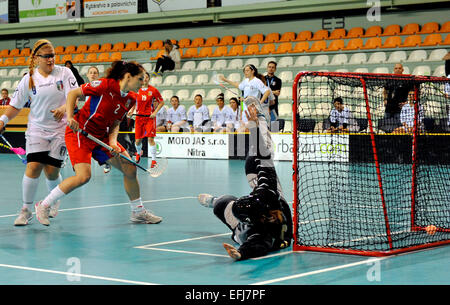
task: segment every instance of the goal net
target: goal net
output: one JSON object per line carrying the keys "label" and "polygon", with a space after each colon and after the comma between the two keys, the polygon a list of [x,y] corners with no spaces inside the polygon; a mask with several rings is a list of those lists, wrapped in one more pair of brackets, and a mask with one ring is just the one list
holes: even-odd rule
{"label": "goal net", "polygon": [[310,250],[376,256],[388,255],[443,244],[450,242],[450,132],[448,106],[450,100],[447,79],[407,75],[324,72],[302,72],[296,76],[293,87],[293,102],[294,198],[293,202],[295,234],[294,250]]}

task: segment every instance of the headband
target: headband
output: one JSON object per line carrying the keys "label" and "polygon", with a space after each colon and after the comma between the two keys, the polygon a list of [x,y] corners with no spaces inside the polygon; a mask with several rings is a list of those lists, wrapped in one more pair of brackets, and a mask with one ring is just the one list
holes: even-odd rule
{"label": "headband", "polygon": [[36,48],[33,53],[32,55],[34,56],[40,48],[46,44],[48,44],[48,42],[45,42],[41,44],[37,47]]}

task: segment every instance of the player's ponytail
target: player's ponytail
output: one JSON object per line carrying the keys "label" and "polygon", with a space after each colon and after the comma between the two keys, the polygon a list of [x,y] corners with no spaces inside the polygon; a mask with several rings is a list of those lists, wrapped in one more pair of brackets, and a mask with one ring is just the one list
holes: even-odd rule
{"label": "player's ponytail", "polygon": [[115,80],[119,80],[123,79],[126,73],[130,73],[132,75],[130,76],[135,76],[139,74],[144,71],[145,71],[142,65],[134,61],[127,62],[125,61],[116,61],[112,63],[111,67],[107,69],[106,74],[106,78],[115,79]]}
{"label": "player's ponytail", "polygon": [[43,46],[48,45],[52,46],[51,42],[45,39],[39,39],[34,45],[28,60],[29,66],[29,77],[30,75],[29,82],[29,89],[32,89],[34,86],[34,82],[32,76],[34,72],[35,63],[37,51],[43,47]]}

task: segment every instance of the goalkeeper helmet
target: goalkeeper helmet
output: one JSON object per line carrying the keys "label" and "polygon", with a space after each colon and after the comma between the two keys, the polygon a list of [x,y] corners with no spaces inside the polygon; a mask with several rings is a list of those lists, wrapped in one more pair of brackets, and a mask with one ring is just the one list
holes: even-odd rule
{"label": "goalkeeper helmet", "polygon": [[252,222],[259,221],[264,216],[268,216],[270,210],[281,210],[281,205],[278,196],[273,192],[268,190],[260,189],[251,194],[246,196],[241,197],[235,201],[232,207],[232,211],[233,215],[241,221],[248,221]]}

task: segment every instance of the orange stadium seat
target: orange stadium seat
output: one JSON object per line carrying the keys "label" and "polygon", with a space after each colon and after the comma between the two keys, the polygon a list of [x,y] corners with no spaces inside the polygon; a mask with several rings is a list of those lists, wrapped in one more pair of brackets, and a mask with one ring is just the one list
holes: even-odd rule
{"label": "orange stadium seat", "polygon": [[1,57],[3,57],[4,58],[9,56],[9,49],[3,49],[2,51],[1,49],[0,56]]}
{"label": "orange stadium seat", "polygon": [[363,46],[363,40],[360,38],[353,38],[352,40],[351,38],[347,44],[347,46],[342,49],[344,50],[357,50],[362,48]]}
{"label": "orange stadium seat", "polygon": [[133,41],[132,42],[128,42],[125,47],[123,51],[136,51],[138,47],[138,46],[137,42]]}
{"label": "orange stadium seat", "polygon": [[416,34],[419,30],[420,28],[418,23],[409,23],[404,26],[400,34],[401,35],[412,35]]}
{"label": "orange stadium seat", "polygon": [[87,54],[87,55],[85,59],[85,63],[90,63],[97,62],[97,54],[95,53],[91,53]]}
{"label": "orange stadium seat", "polygon": [[264,39],[264,43],[275,43],[279,42],[280,36],[280,34],[278,33],[269,33],[269,35],[268,33]]}
{"label": "orange stadium seat", "polygon": [[306,52],[319,52],[324,51],[327,47],[326,41],[324,40],[318,40],[320,41],[316,41],[312,44],[310,49],[306,50]]}
{"label": "orange stadium seat", "polygon": [[122,60],[122,53],[119,51],[111,53],[110,60],[111,61],[117,61]]}
{"label": "orange stadium seat", "polygon": [[3,60],[4,59],[0,57],[0,67],[4,66]]}
{"label": "orange stadium seat", "polygon": [[292,50],[292,43],[290,42],[282,42],[284,43],[280,43],[277,48],[276,51],[273,52],[273,54],[283,54],[287,53]]}
{"label": "orange stadium seat", "polygon": [[359,38],[363,36],[364,34],[364,29],[361,27],[353,27],[355,28],[351,28],[348,32],[346,38],[350,39],[353,38]]}
{"label": "orange stadium seat", "polygon": [[186,49],[183,55],[181,56],[184,58],[190,58],[197,57],[198,53],[198,49],[196,47],[193,47]]}
{"label": "orange stadium seat", "polygon": [[365,32],[365,34],[361,37],[366,37],[366,38],[370,37],[374,37],[379,36],[382,34],[382,30],[383,31],[381,26],[375,25],[377,26],[372,26],[368,28]]}
{"label": "orange stadium seat", "polygon": [[212,55],[213,51],[212,52],[212,47],[205,47],[201,49],[200,50],[197,57],[201,57],[199,58],[206,57],[210,57]]}
{"label": "orange stadium seat", "polygon": [[190,47],[191,42],[189,38],[183,38],[178,41],[178,46],[181,48],[186,48]]}
{"label": "orange stadium seat", "polygon": [[274,43],[269,43],[262,45],[262,46],[258,54],[260,55],[264,55],[271,54],[276,51],[276,47]]}
{"label": "orange stadium seat", "polygon": [[156,59],[161,57],[161,56],[165,54],[165,50],[161,49],[163,50],[159,50],[157,54],[156,55],[156,56],[149,58],[152,60],[156,60]]}
{"label": "orange stadium seat", "polygon": [[66,47],[63,54],[74,54],[76,51],[76,46],[74,45],[70,45]]}
{"label": "orange stadium seat", "polygon": [[113,52],[120,52],[124,50],[125,46],[126,45],[122,42],[118,42],[114,44],[111,50]]}
{"label": "orange stadium seat", "polygon": [[217,36],[213,36],[208,38],[207,38],[204,44],[205,47],[210,47],[215,46],[219,44],[219,38]]}
{"label": "orange stadium seat", "polygon": [[96,43],[94,44],[89,45],[89,47],[87,51],[89,53],[94,53],[99,52],[100,48],[100,45]]}
{"label": "orange stadium seat", "polygon": [[441,44],[442,42],[442,37],[440,34],[434,33],[436,34],[431,34],[426,36],[424,40],[420,45],[421,46],[436,46]]}
{"label": "orange stadium seat", "polygon": [[396,24],[391,24],[393,25],[388,25],[384,30],[382,34],[379,36],[392,36],[399,35],[401,31],[401,29],[400,25]]}
{"label": "orange stadium seat", "polygon": [[438,31],[441,33],[446,33],[450,32],[450,21],[445,22],[443,25],[442,25],[440,30]]}
{"label": "orange stadium seat", "polygon": [[84,53],[79,53],[81,54],[77,54],[73,57],[72,61],[74,64],[79,63],[84,63]]}
{"label": "orange stadium seat", "polygon": [[402,42],[402,40],[400,36],[392,36],[387,38],[381,47],[382,48],[396,48],[400,46]]}
{"label": "orange stadium seat", "polygon": [[5,58],[4,61],[4,66],[14,66],[14,58],[12,57],[7,57],[9,58]]}
{"label": "orange stadium seat", "polygon": [[88,49],[88,45],[86,44],[80,44],[82,45],[78,45],[77,48],[76,53],[78,54],[82,53],[86,53]]}
{"label": "orange stadium seat", "polygon": [[346,38],[346,30],[342,28],[337,28],[339,29],[334,29],[330,34],[329,39],[341,39]]}
{"label": "orange stadium seat", "polygon": [[345,41],[342,39],[338,39],[331,41],[330,45],[324,50],[329,51],[337,51],[342,50],[345,46]]}
{"label": "orange stadium seat", "polygon": [[226,56],[227,52],[228,54],[228,50],[227,46],[220,46],[216,48],[213,53],[210,57],[219,57]]}
{"label": "orange stadium seat", "polygon": [[17,48],[15,48],[11,50],[9,54],[9,57],[16,57],[20,55],[20,50]]}
{"label": "orange stadium seat", "polygon": [[249,40],[249,39],[248,35],[242,34],[240,35],[238,35],[235,39],[233,43],[233,45],[243,44],[247,44]]}
{"label": "orange stadium seat", "polygon": [[324,29],[316,31],[311,39],[312,40],[323,40],[328,39],[329,35],[329,34],[328,30],[325,30]]}
{"label": "orange stadium seat", "polygon": [[150,41],[144,41],[140,42],[137,48],[137,51],[148,50],[150,50],[151,49],[150,44],[151,46]]}
{"label": "orange stadium seat", "polygon": [[27,57],[17,57],[14,63],[17,66],[26,66],[27,64]]}
{"label": "orange stadium seat", "polygon": [[234,47],[233,45],[225,56],[241,56],[243,54],[244,50],[244,46],[242,45],[235,45]]}
{"label": "orange stadium seat", "polygon": [[446,38],[444,40],[441,44],[442,45],[450,45],[450,34],[447,34]]}
{"label": "orange stadium seat", "polygon": [[206,40],[202,37],[196,37],[198,38],[194,38],[191,43],[190,47],[193,48],[202,47],[204,45],[205,41]]}
{"label": "orange stadium seat", "polygon": [[311,40],[312,36],[312,32],[308,30],[307,30],[300,32],[297,36],[296,41],[304,41]]}
{"label": "orange stadium seat", "polygon": [[23,56],[26,57],[30,56],[31,51],[30,48],[25,48],[21,50],[19,56]]}
{"label": "orange stadium seat", "polygon": [[415,47],[420,45],[421,43],[421,36],[419,35],[409,35],[411,36],[407,36],[404,41],[403,44],[400,45],[400,47]]}
{"label": "orange stadium seat", "polygon": [[[60,55],[64,53],[64,46],[57,46],[53,49],[55,49],[55,54],[56,54]],[[1,54],[0,56],[1,58]]]}
{"label": "orange stadium seat", "polygon": [[370,37],[360,49],[374,49],[378,48],[382,46],[382,42],[380,37]]}
{"label": "orange stadium seat", "polygon": [[437,33],[439,30],[439,24],[436,22],[428,22],[423,25],[421,29],[418,33],[419,34],[426,34]]}
{"label": "orange stadium seat", "polygon": [[72,54],[66,54],[62,56],[60,60],[61,64],[63,64],[67,61],[72,61]]}
{"label": "orange stadium seat", "polygon": [[103,44],[102,44],[100,49],[99,52],[103,53],[110,52],[112,49],[112,44],[110,43],[105,43]]}
{"label": "orange stadium seat", "polygon": [[296,33],[294,32],[286,32],[282,34],[279,40],[279,42],[290,42],[295,41],[296,35]]}
{"label": "orange stadium seat", "polygon": [[297,43],[296,44],[291,51],[288,52],[290,53],[302,53],[309,49],[309,43],[306,41],[302,41]]}
{"label": "orange stadium seat", "polygon": [[103,52],[101,53],[100,53],[97,60],[100,62],[106,62],[111,61],[110,56],[111,55],[107,52]]}
{"label": "orange stadium seat", "polygon": [[253,34],[249,39],[248,43],[251,44],[263,43],[264,39],[264,35],[261,33],[255,33],[257,34]]}
{"label": "orange stadium seat", "polygon": [[55,55],[55,64],[60,65],[61,64],[61,60],[60,55]]}
{"label": "orange stadium seat", "polygon": [[151,45],[150,50],[155,50],[164,48],[163,47],[163,41],[161,40],[156,40],[154,41],[153,41]]}
{"label": "orange stadium seat", "polygon": [[220,46],[224,46],[233,44],[234,39],[233,36],[229,35],[226,35],[221,38],[219,43],[217,44]]}
{"label": "orange stadium seat", "polygon": [[257,55],[259,51],[259,45],[257,44],[251,44],[247,46],[242,55]]}

